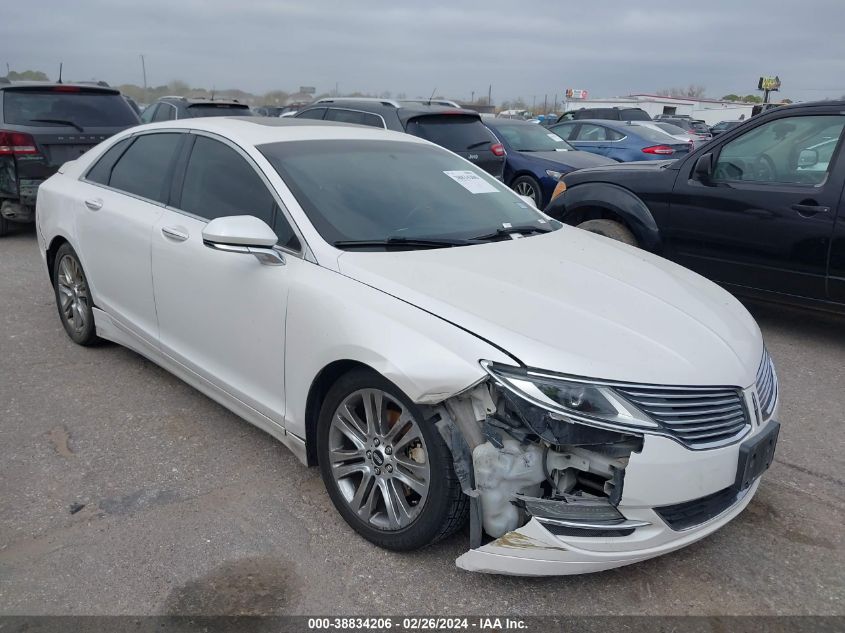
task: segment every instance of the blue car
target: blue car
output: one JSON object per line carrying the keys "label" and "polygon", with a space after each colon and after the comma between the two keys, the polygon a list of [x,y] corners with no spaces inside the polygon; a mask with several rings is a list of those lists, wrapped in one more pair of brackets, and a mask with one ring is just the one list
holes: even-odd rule
{"label": "blue car", "polygon": [[682,142],[661,131],[628,123],[603,120],[576,120],[562,123],[549,128],[567,141],[577,149],[604,156],[619,162],[677,159],[689,153],[692,149],[692,143]]}
{"label": "blue car", "polygon": [[503,176],[503,181],[521,195],[533,198],[538,209],[542,209],[549,201],[561,175],[583,168],[611,164],[615,162],[587,152],[578,151],[553,132],[539,124],[511,119],[487,119],[483,121],[504,146],[507,153]]}

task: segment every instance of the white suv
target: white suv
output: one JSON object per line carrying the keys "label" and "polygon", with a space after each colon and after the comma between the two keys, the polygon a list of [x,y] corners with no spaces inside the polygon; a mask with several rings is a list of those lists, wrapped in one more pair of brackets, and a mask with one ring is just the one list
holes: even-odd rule
{"label": "white suv", "polygon": [[778,431],[776,377],[755,321],[732,296],[698,275],[648,253],[556,222],[473,164],[433,144],[401,133],[305,120],[213,118],[141,126],[119,135],[69,164],[41,187],[37,212],[38,237],[64,326],[73,341],[85,345],[104,337],[146,356],[288,445],[305,464],[319,464],[329,494],[341,515],[360,535],[388,549],[421,548],[457,530],[470,514],[470,548],[456,562],[465,569],[515,574],[570,574],[607,569],[659,555],[698,540],[733,519],[748,504],[772,458]]}

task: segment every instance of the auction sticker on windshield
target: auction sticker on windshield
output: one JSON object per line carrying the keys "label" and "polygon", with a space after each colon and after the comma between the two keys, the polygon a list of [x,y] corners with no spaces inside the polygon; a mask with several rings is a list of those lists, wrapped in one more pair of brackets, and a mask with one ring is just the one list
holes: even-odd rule
{"label": "auction sticker on windshield", "polygon": [[442,172],[473,194],[486,193],[495,193],[500,191],[478,175],[471,171],[465,170],[452,170]]}

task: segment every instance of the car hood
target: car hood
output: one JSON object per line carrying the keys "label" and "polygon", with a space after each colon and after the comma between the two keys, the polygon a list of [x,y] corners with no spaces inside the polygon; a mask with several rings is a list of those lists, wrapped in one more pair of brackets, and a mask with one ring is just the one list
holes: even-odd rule
{"label": "car hood", "polygon": [[527,158],[539,159],[549,163],[549,168],[556,166],[568,167],[572,169],[578,169],[616,164],[618,164],[617,161],[589,152],[575,150],[575,151],[524,152],[520,152],[521,155]]}
{"label": "car hood", "polygon": [[378,289],[445,320],[496,345],[527,366],[588,377],[653,384],[747,386],[753,383],[764,347],[758,326],[742,305],[727,292],[693,272],[646,252],[576,228],[566,226],[549,234],[465,247],[393,252],[344,252],[337,260],[341,274]]}

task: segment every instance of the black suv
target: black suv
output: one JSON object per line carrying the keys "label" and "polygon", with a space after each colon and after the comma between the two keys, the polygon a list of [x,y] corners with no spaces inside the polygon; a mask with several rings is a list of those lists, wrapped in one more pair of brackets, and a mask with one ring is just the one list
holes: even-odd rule
{"label": "black suv", "polygon": [[780,106],[734,127],[687,156],[671,162],[633,163],[579,170],[565,175],[545,213],[565,222],[656,252],[740,293],[841,311],[845,309],[845,158],[842,139],[845,126],[845,100]]}
{"label": "black suv", "polygon": [[300,110],[294,117],[363,125],[403,132],[423,138],[443,147],[467,159],[494,176],[501,179],[503,174],[506,153],[503,146],[483,123],[478,112],[459,108],[384,99],[333,98],[320,100]]}
{"label": "black suv", "polygon": [[0,237],[8,232],[11,222],[27,223],[33,221],[37,189],[42,182],[56,172],[63,163],[76,159],[89,149],[119,131],[138,124],[138,117],[119,91],[102,84],[94,85],[39,82],[13,82],[0,77]]}
{"label": "black suv", "polygon": [[628,107],[624,108],[616,107],[610,107],[608,108],[583,108],[566,112],[558,118],[557,123],[571,120],[590,119],[594,119],[624,121],[651,121],[652,119],[647,112],[640,108],[636,107]]}
{"label": "black suv", "polygon": [[146,108],[141,116],[141,123],[147,123],[189,118],[221,116],[253,116],[254,114],[248,105],[241,103],[236,100],[216,99],[197,99],[178,96],[168,96],[161,98]]}

